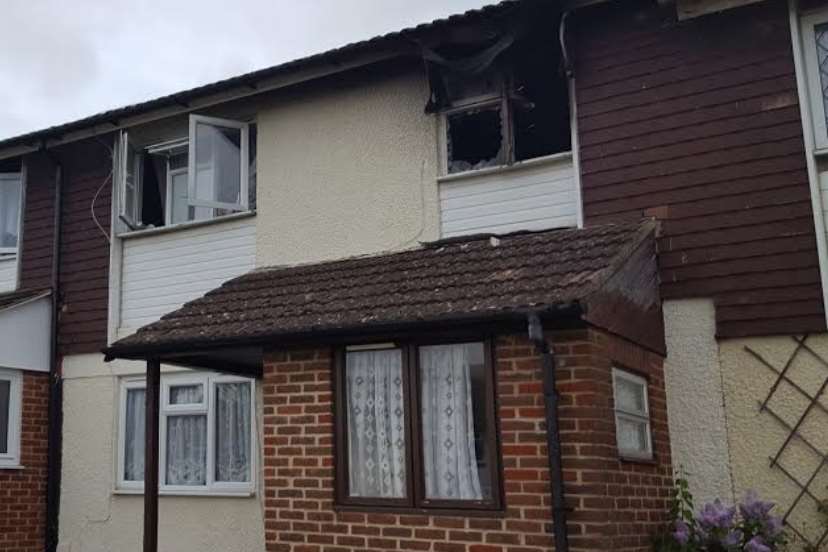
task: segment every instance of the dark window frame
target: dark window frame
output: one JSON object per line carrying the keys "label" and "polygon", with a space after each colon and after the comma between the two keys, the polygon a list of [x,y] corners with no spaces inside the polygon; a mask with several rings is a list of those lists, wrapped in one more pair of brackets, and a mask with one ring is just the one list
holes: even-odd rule
{"label": "dark window frame", "polygon": [[[455,515],[459,512],[475,512],[500,511],[503,507],[503,470],[495,372],[495,354],[492,336],[477,335],[441,338],[421,338],[376,342],[350,342],[349,346],[393,343],[394,347],[401,349],[402,359],[404,402],[406,413],[406,498],[349,497],[349,468],[347,400],[345,372],[347,347],[342,345],[335,350],[334,379],[335,477],[336,505],[342,507],[401,511],[412,510]],[[419,350],[421,346],[463,343],[481,343],[484,348],[484,369],[486,377],[485,412],[487,426],[493,429],[487,435],[487,462],[491,467],[492,498],[481,500],[429,499],[425,497],[425,473],[423,467],[423,448],[419,406],[421,387],[419,365]]]}

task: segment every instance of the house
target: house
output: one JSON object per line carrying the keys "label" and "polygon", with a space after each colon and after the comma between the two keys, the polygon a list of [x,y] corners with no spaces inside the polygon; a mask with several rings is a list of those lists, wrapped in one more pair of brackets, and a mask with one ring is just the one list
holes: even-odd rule
{"label": "house", "polygon": [[824,539],[814,505],[824,494],[826,359],[824,170],[823,29],[828,11],[816,2],[709,0],[550,3],[512,0],[279,66],[0,142],[0,345],[0,435],[10,444],[0,458],[0,549],[32,551],[163,550],[433,550],[437,551],[644,550],[665,521],[673,475],[683,469],[698,499],[737,498],[750,487],[777,502],[792,533],[815,545]]}

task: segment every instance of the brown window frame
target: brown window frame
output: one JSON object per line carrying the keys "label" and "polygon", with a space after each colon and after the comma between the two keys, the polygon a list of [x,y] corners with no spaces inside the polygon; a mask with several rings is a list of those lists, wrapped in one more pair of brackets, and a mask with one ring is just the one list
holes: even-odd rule
{"label": "brown window frame", "polygon": [[[335,452],[335,479],[336,501],[337,506],[360,508],[427,511],[431,513],[445,512],[453,514],[464,511],[484,511],[503,510],[503,470],[500,446],[500,435],[497,405],[493,340],[489,337],[482,338],[478,335],[467,338],[439,339],[414,339],[374,342],[378,345],[390,345],[401,350],[406,424],[405,432],[406,446],[406,498],[349,497],[349,467],[347,403],[345,376],[347,346],[337,348],[335,356],[334,400]],[[493,497],[483,500],[429,499],[425,497],[425,473],[423,467],[423,449],[419,405],[420,395],[419,348],[423,346],[462,343],[481,343],[484,348],[484,367],[486,378],[485,410],[487,426],[492,428],[487,437],[487,460],[491,468]],[[349,342],[349,346],[371,346],[373,342]]]}

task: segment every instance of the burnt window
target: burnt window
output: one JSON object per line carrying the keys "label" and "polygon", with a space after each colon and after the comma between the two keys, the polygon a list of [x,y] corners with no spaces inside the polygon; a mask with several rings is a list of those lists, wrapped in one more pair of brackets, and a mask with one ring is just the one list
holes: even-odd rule
{"label": "burnt window", "polygon": [[500,506],[500,476],[494,412],[494,382],[488,342],[458,342],[454,343],[416,343],[357,346],[342,350],[337,371],[337,445],[339,449],[337,468],[337,500],[344,505],[464,509],[492,509]]}
{"label": "burnt window", "polygon": [[500,165],[505,162],[504,141],[504,135],[500,105],[487,107],[473,109],[447,115],[447,139],[449,166],[449,173],[458,172]]}

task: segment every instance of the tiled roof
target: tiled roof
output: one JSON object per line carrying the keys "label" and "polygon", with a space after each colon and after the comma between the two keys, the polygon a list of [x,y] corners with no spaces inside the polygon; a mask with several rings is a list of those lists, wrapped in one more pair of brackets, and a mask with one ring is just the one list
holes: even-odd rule
{"label": "tiled roof", "polygon": [[133,356],[155,351],[260,342],[280,337],[332,333],[418,323],[492,318],[535,310],[545,310],[581,302],[600,289],[602,284],[627,264],[632,252],[646,239],[652,240],[654,224],[646,222],[506,235],[497,237],[481,236],[433,243],[411,250],[321,263],[259,269],[234,279],[118,342],[106,351],[108,357]]}

